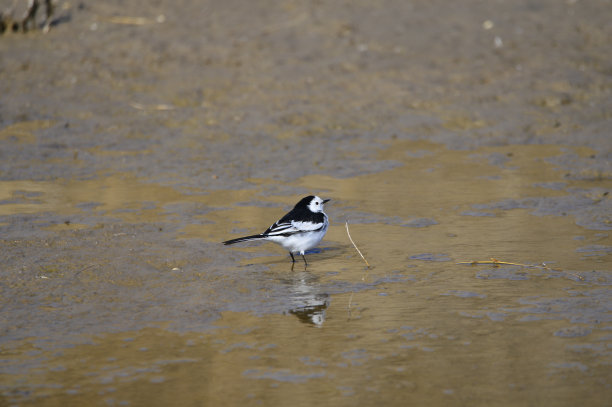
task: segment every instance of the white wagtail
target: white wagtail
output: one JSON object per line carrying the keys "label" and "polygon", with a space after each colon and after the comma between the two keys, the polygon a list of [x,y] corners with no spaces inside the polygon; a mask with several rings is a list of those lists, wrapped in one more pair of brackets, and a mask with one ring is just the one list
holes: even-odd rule
{"label": "white wagtail", "polygon": [[307,196],[299,201],[293,209],[272,225],[264,232],[260,234],[247,236],[234,239],[223,242],[225,245],[229,245],[245,241],[260,240],[265,240],[274,242],[279,244],[289,251],[294,264],[295,260],[293,253],[299,253],[303,258],[305,265],[308,265],[304,256],[306,251],[316,246],[322,239],[326,233],[329,225],[328,217],[324,211],[324,205],[329,199],[324,200],[317,196]]}

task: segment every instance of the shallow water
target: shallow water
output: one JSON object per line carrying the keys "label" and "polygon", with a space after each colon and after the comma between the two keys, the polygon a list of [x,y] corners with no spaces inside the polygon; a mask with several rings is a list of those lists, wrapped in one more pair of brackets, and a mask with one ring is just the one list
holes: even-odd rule
{"label": "shallow water", "polygon": [[[392,169],[349,178],[307,176],[290,187],[333,198],[327,206],[332,225],[320,248],[309,254],[308,270],[298,261],[293,272],[287,255],[275,244],[256,244],[227,248],[218,243],[224,239],[261,230],[287,210],[300,195],[267,193],[276,186],[275,180],[253,179],[254,188],[245,190],[183,191],[119,173],[78,181],[4,181],[0,183],[1,228],[14,239],[5,243],[11,267],[18,266],[19,244],[33,256],[20,271],[3,276],[2,292],[4,315],[1,376],[3,404],[146,404],[328,404],[353,405],[357,403],[513,405],[519,404],[602,405],[610,398],[611,286],[610,180],[569,179],[549,160],[564,152],[553,146],[488,147],[475,151],[451,151],[433,143],[397,141],[382,149],[379,158],[392,163]],[[367,269],[346,236],[347,220],[353,238],[372,267]],[[526,265],[471,265],[457,263],[492,259]]]}
{"label": "shallow water", "polygon": [[[432,405],[607,405],[612,398],[611,373],[612,144],[609,4],[603,1],[518,0],[514,2],[369,0],[338,2],[192,0],[60,2],[50,32],[3,33],[0,47],[0,406],[9,405]],[[310,266],[292,265],[281,248],[271,243],[224,247],[220,241],[265,229],[303,196],[315,193],[332,200],[327,208],[333,224],[319,248],[308,255]],[[346,235],[346,220],[352,236],[372,267],[367,269]],[[14,2],[0,0],[2,11]]]}

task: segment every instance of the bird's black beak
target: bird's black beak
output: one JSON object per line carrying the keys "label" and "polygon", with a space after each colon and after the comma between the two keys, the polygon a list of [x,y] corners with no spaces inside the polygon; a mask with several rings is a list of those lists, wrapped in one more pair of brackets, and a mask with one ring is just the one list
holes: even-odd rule
{"label": "bird's black beak", "polygon": [[325,203],[327,202],[331,200],[329,199],[325,199],[324,198],[323,203]]}

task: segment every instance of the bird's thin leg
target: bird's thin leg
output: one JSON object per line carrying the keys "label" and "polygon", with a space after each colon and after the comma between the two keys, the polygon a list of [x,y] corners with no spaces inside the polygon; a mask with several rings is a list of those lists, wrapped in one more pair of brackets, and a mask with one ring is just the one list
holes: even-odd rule
{"label": "bird's thin leg", "polygon": [[303,259],[306,267],[307,265],[308,267],[308,264],[306,260],[305,255],[302,254]]}
{"label": "bird's thin leg", "polygon": [[295,263],[295,259],[292,253],[290,251],[290,255],[292,259],[292,262]]}

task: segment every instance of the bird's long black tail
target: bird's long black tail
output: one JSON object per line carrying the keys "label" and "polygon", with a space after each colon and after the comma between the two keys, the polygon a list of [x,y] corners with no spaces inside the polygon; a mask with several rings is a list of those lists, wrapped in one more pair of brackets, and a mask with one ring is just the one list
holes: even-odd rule
{"label": "bird's long black tail", "polygon": [[262,234],[256,234],[258,235],[254,235],[246,236],[229,240],[223,242],[224,245],[230,245],[241,242],[256,240],[265,238],[266,237]]}

